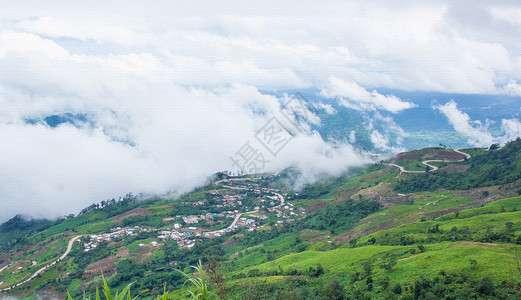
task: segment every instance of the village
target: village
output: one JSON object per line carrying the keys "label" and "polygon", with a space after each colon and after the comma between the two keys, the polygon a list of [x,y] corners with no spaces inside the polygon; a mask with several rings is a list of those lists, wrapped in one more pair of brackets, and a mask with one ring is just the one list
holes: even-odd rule
{"label": "village", "polygon": [[[136,236],[141,232],[153,232],[157,233],[156,239],[146,244],[140,242],[139,247],[161,247],[164,241],[170,239],[176,241],[181,248],[191,249],[199,239],[214,238],[222,236],[244,227],[249,231],[260,230],[268,225],[268,219],[272,220],[273,225],[278,226],[292,222],[296,217],[306,215],[305,208],[296,209],[293,204],[286,201],[280,190],[261,187],[256,181],[239,178],[222,180],[215,183],[222,188],[208,191],[211,198],[200,201],[188,202],[195,206],[202,205],[208,200],[218,212],[183,216],[179,215],[163,220],[173,222],[164,229],[148,228],[142,225],[112,228],[110,233],[88,235],[88,242],[84,242],[84,252],[88,252],[97,248],[100,243],[114,241],[126,236]],[[217,222],[227,223],[229,219],[233,219],[230,225],[224,228],[215,230],[209,230],[207,225]],[[224,195],[219,192],[223,188],[228,192]],[[247,192],[254,197],[254,201],[247,197]],[[223,208],[234,208],[224,212]],[[253,204],[247,207],[246,202]],[[205,224],[205,228],[198,224]]]}

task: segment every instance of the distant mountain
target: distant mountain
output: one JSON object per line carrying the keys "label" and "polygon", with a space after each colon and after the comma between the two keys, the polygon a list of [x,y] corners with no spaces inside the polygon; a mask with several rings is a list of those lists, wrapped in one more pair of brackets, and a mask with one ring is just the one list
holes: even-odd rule
{"label": "distant mountain", "polygon": [[27,237],[36,232],[44,230],[55,224],[57,222],[53,221],[44,219],[33,219],[27,216],[17,215],[16,216],[4,223],[0,225],[0,249],[5,251],[15,244],[26,240]]}
{"label": "distant mountain", "polygon": [[[434,92],[411,92],[388,89],[378,89],[379,94],[397,97],[404,101],[415,103],[416,107],[405,109],[396,113],[389,112],[381,109],[365,110],[350,108],[342,105],[338,98],[326,98],[315,89],[301,91],[293,90],[284,90],[274,94],[281,97],[284,93],[291,95],[300,92],[308,102],[318,104],[328,104],[334,109],[334,113],[329,112],[321,106],[316,106],[314,110],[321,119],[320,126],[313,126],[326,140],[349,141],[358,147],[379,152],[395,152],[400,149],[409,150],[435,146],[442,144],[457,148],[473,146],[468,142],[469,138],[464,133],[456,131],[445,115],[434,108],[454,100],[461,112],[467,114],[470,119],[470,126],[478,122],[489,132],[494,136],[500,136],[505,133],[501,127],[503,119],[519,118],[521,111],[521,98],[502,95],[477,95],[453,94]],[[387,148],[375,144],[371,137],[375,130],[384,137],[388,143]]]}

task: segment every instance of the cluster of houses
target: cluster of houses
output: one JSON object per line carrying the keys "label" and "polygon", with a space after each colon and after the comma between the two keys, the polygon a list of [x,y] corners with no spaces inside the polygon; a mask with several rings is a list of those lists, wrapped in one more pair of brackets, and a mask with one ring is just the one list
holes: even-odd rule
{"label": "cluster of houses", "polygon": [[218,218],[235,218],[236,214],[240,211],[236,210],[234,211],[228,211],[220,213],[209,213],[200,215],[178,216],[177,217],[177,218],[181,218],[185,224],[196,224],[203,220],[212,220]]}
{"label": "cluster of houses", "polygon": [[[274,214],[280,219],[275,222],[278,224],[288,223],[294,220],[294,218],[300,215],[305,215],[304,208],[295,208],[293,204],[284,201],[278,189],[272,189],[260,187],[256,182],[250,180],[238,179],[233,180],[227,180],[223,186],[237,190],[249,190],[257,195],[256,205],[250,213],[248,217],[241,217],[248,208],[243,206],[243,199],[247,194],[239,192],[234,194],[221,195],[218,190],[212,190],[209,193],[215,196],[214,200],[218,203],[214,207],[237,207],[238,209],[214,213],[209,213],[198,215],[179,216],[167,219],[178,221],[165,230],[147,229],[142,226],[128,227],[123,228],[117,227],[110,233],[91,235],[89,242],[84,244],[84,251],[87,252],[96,248],[102,241],[110,241],[119,237],[126,235],[130,236],[135,235],[140,231],[158,231],[157,237],[158,241],[152,241],[149,245],[145,244],[138,244],[142,247],[147,246],[158,247],[162,245],[161,242],[167,239],[173,239],[183,248],[192,248],[195,244],[197,239],[202,238],[213,238],[222,236],[239,228],[246,228],[250,231],[253,231],[260,227],[264,227],[259,220],[264,220],[269,217],[263,213]],[[195,225],[202,221],[213,221],[227,218],[233,218],[234,220],[230,226],[221,230],[207,231]],[[203,201],[189,203],[196,205],[201,205],[205,202]],[[243,212],[239,212],[240,207]]]}
{"label": "cluster of houses", "polygon": [[[206,232],[200,228],[193,226],[186,228],[181,227],[182,224],[176,223],[169,227],[170,230],[166,230],[160,231],[157,237],[159,240],[171,239],[175,240],[181,248],[192,248],[195,244],[197,238],[213,238],[222,236],[239,228],[244,227],[248,227],[248,230],[252,231],[256,229],[258,224],[254,219],[246,218],[239,218],[240,214],[236,210],[236,215],[232,215],[237,219],[230,226],[224,229],[214,231]],[[183,216],[183,221],[188,224],[193,224],[185,221]]]}
{"label": "cluster of houses", "polygon": [[240,206],[243,204],[241,199],[242,199],[247,196],[245,195],[247,194],[242,194],[228,195],[220,196],[219,191],[215,190],[213,190],[209,192],[211,195],[215,195],[215,199],[218,204],[216,204],[216,207],[233,207]]}
{"label": "cluster of houses", "polygon": [[142,231],[150,231],[151,229],[142,228],[138,226],[128,227],[120,228],[122,227],[113,228],[111,233],[95,234],[89,235],[89,242],[84,243],[84,252],[88,252],[98,247],[99,243],[106,241],[110,241],[119,237],[126,235],[130,236],[137,235],[137,232]]}

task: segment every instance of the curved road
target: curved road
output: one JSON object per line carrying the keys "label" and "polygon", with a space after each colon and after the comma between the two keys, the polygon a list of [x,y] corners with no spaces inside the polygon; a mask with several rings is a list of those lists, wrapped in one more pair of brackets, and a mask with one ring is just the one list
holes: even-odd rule
{"label": "curved road", "polygon": [[23,281],[11,286],[0,290],[1,291],[7,291],[11,290],[11,289],[22,285],[30,281],[49,268],[62,260],[69,254],[72,248],[74,242],[83,236],[84,235],[78,235],[80,236],[73,237],[68,243],[67,249],[63,255],[55,261],[43,267],[38,270],[32,275],[27,279]]}
{"label": "curved road", "polygon": [[284,198],[281,194],[273,192],[272,193],[278,196],[282,204],[286,203],[285,202],[285,199]]}
{"label": "curved road", "polygon": [[[464,159],[447,161],[449,160],[427,160],[420,162],[424,165],[429,167],[433,171],[439,170],[438,169],[438,167],[430,164],[428,163],[435,162],[459,162],[471,158],[471,155],[467,153],[462,152],[460,147],[459,149],[454,149],[454,152],[464,155],[465,157]],[[396,164],[390,163],[385,163],[388,165],[396,167],[400,169],[400,174],[403,173],[411,173],[415,174],[424,173],[427,171],[413,171],[405,170],[404,167]]]}

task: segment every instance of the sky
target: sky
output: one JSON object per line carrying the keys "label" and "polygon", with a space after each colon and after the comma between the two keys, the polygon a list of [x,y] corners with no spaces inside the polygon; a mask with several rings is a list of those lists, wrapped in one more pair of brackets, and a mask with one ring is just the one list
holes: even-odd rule
{"label": "sky", "polygon": [[[380,111],[392,115],[416,107],[416,103],[378,90],[426,91],[461,94],[521,96],[521,4],[516,1],[391,1],[295,1],[126,1],[30,1],[3,3],[0,15],[0,222],[20,213],[36,217],[55,217],[77,212],[89,204],[131,192],[147,194],[183,193],[205,183],[209,175],[218,171],[233,169],[231,159],[248,146],[263,158],[263,170],[275,172],[290,166],[301,168],[304,183],[323,173],[340,174],[371,160],[371,154],[360,151],[347,142],[325,141],[309,124],[320,125],[320,119],[311,111],[305,112],[306,123],[298,123],[294,114],[288,115],[280,106],[291,100],[292,94],[275,95],[275,91],[315,89],[321,97],[358,111]],[[503,134],[500,139],[488,132],[488,124],[472,119],[455,101],[433,106],[458,132],[468,137],[470,146],[484,146],[521,135],[521,123],[515,117],[501,120]],[[292,134],[275,155],[260,144],[258,131],[268,125],[282,126]],[[47,116],[67,114],[83,116],[53,127],[42,121]],[[376,148],[393,150],[382,132],[371,129],[371,140]],[[332,114],[333,108],[320,104]]]}

